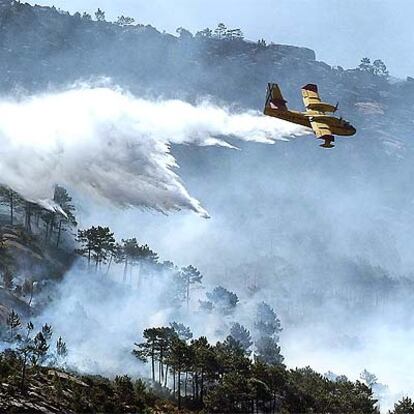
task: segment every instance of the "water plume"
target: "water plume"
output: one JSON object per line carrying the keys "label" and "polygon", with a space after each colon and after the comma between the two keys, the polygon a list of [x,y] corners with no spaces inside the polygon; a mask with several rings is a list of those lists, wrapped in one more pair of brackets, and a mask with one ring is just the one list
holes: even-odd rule
{"label": "water plume", "polygon": [[136,97],[117,88],[80,85],[67,90],[16,99],[0,99],[0,138],[2,143],[0,171],[1,181],[31,200],[49,199],[55,184],[63,185],[79,195],[107,202],[120,207],[134,207],[157,210],[165,213],[174,210],[188,209],[208,218],[208,213],[197,199],[190,195],[176,171],[178,165],[170,149],[171,144],[192,144],[202,146],[214,145],[231,148],[236,148],[227,138],[270,144],[301,133],[302,129],[251,111],[235,113],[205,101],[195,105],[178,100],[164,100],[154,101]]}

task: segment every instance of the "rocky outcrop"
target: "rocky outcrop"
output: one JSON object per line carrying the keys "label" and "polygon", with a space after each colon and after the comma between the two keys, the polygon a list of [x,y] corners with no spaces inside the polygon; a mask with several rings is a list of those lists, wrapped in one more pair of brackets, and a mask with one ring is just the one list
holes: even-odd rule
{"label": "rocky outcrop", "polygon": [[79,387],[87,389],[89,386],[76,377],[56,370],[43,370],[38,372],[34,378],[31,378],[24,393],[19,390],[19,387],[10,383],[0,383],[0,412],[12,412],[36,414],[39,413],[45,414],[46,413],[76,413],[71,409],[72,401],[75,397],[73,390],[71,388],[74,383]]}
{"label": "rocky outcrop", "polygon": [[138,392],[134,395],[122,393],[111,380],[100,377],[83,377],[57,369],[39,368],[35,371],[31,372],[23,392],[21,390],[18,370],[18,364],[11,369],[15,371],[15,376],[9,375],[8,381],[2,380],[0,371],[0,413],[36,414],[74,414],[82,412],[116,412],[166,414],[185,414],[191,412],[185,409],[178,411],[176,405],[167,400],[160,400],[147,391],[143,391],[142,395]]}
{"label": "rocky outcrop", "polygon": [[0,327],[6,323],[6,320],[11,310],[15,310],[18,314],[24,317],[30,315],[30,308],[28,304],[20,298],[15,295],[11,292],[1,287],[0,288]]}
{"label": "rocky outcrop", "polygon": [[[72,262],[74,258],[73,250],[56,249],[53,245],[44,242],[43,238],[27,231],[21,226],[0,225],[0,236],[3,255],[0,259],[1,270],[0,277],[0,328],[5,325],[8,314],[13,310],[24,320],[31,318],[44,303],[40,303],[38,299],[53,281],[61,278]],[[11,286],[5,285],[1,275],[7,268],[12,276]],[[46,295],[41,302],[48,300]],[[30,283],[34,283],[31,291]]]}

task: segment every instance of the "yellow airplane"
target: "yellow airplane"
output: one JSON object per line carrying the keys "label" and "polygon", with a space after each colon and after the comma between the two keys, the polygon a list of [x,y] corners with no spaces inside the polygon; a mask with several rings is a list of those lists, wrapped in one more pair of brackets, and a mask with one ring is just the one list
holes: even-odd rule
{"label": "yellow airplane", "polygon": [[313,84],[305,85],[302,89],[302,93],[304,104],[306,108],[305,112],[289,110],[286,104],[287,102],[283,97],[278,85],[273,83],[269,83],[268,87],[264,114],[269,116],[274,117],[307,127],[312,129],[317,138],[325,141],[320,146],[326,148],[333,148],[335,140],[334,135],[345,136],[351,136],[356,133],[356,129],[348,122],[342,118],[338,118],[332,115],[338,108],[338,104],[334,106],[328,103],[322,102],[319,96],[317,85]]}

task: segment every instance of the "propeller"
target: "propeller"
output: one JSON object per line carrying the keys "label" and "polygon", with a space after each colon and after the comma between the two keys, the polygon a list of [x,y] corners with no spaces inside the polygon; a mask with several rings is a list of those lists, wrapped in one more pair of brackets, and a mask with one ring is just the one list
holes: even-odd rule
{"label": "propeller", "polygon": [[334,109],[333,113],[336,113],[338,111],[339,107],[339,101],[338,101]]}

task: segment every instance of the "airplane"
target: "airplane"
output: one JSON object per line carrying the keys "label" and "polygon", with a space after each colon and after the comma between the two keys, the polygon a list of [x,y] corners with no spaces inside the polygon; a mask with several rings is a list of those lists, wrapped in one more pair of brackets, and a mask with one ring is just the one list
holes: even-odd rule
{"label": "airplane", "polygon": [[349,122],[341,118],[336,117],[332,115],[338,110],[338,104],[335,106],[328,103],[322,102],[319,96],[317,84],[308,84],[302,87],[302,95],[306,111],[304,112],[289,110],[287,106],[287,102],[283,97],[280,89],[278,85],[274,83],[269,83],[267,91],[266,102],[264,112],[265,115],[281,119],[310,128],[312,129],[317,138],[325,141],[320,146],[324,148],[333,148],[335,140],[334,135],[345,136],[353,136],[356,132],[356,128],[352,126]]}

